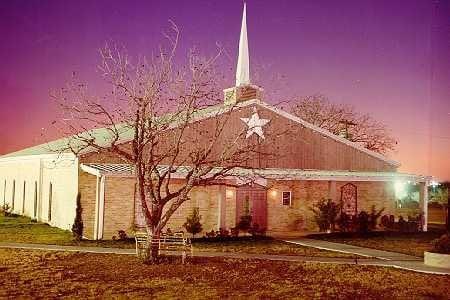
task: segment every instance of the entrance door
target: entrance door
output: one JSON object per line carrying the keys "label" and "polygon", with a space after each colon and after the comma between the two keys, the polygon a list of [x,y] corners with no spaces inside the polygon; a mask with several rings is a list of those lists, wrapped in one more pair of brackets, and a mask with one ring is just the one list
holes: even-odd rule
{"label": "entrance door", "polygon": [[241,216],[248,215],[252,215],[252,224],[258,224],[259,228],[267,228],[267,192],[265,188],[256,184],[248,185],[237,188],[236,193],[236,225],[240,220]]}

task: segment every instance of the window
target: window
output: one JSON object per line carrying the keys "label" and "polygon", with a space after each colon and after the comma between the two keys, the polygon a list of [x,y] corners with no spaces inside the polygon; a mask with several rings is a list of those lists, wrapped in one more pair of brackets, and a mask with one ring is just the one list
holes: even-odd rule
{"label": "window", "polygon": [[15,180],[13,180],[12,191],[12,211],[14,211],[15,194]]}
{"label": "window", "polygon": [[35,180],[34,191],[34,206],[33,215],[36,220],[37,212],[37,183]]}
{"label": "window", "polygon": [[50,183],[49,188],[48,206],[48,220],[50,223],[52,216],[52,208],[51,210],[52,202],[52,183]]}
{"label": "window", "polygon": [[26,193],[26,183],[24,180],[23,185],[23,191],[22,212],[23,216],[25,213],[25,209]]}
{"label": "window", "polygon": [[283,191],[282,194],[282,205],[289,206],[291,206],[291,192],[289,191]]}
{"label": "window", "polygon": [[3,196],[3,204],[5,207],[6,203],[6,193],[7,185],[7,181],[5,178],[4,182],[4,186],[3,193],[4,191]]}

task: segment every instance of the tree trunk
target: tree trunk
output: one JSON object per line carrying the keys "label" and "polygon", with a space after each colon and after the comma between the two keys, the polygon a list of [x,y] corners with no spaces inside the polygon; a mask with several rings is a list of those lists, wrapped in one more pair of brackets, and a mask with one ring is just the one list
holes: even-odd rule
{"label": "tree trunk", "polygon": [[144,263],[155,263],[158,261],[159,255],[159,247],[160,231],[156,231],[151,229],[147,230],[149,239],[147,241]]}

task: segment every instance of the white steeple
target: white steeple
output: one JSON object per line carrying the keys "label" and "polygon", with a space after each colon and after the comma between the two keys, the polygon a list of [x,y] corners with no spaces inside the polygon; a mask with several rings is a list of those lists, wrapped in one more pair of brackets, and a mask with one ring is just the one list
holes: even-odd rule
{"label": "white steeple", "polygon": [[242,20],[239,44],[239,50],[237,66],[236,73],[236,85],[230,88],[224,89],[224,105],[232,105],[236,103],[249,100],[254,99],[262,100],[263,94],[263,89],[255,85],[251,84],[250,79],[249,57],[247,33],[246,16],[246,4],[244,3]]}
{"label": "white steeple", "polygon": [[244,1],[243,15],[240,35],[239,46],[239,52],[236,73],[236,86],[247,85],[251,84],[250,83],[249,56],[248,45],[247,33],[246,18],[246,5]]}

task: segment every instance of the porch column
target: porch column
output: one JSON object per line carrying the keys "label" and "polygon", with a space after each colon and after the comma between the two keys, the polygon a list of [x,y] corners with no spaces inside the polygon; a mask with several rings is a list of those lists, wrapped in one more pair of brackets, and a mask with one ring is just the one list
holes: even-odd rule
{"label": "porch column", "polygon": [[428,180],[424,181],[426,182],[421,182],[420,185],[419,202],[420,212],[422,216],[422,230],[426,232],[427,231],[428,213]]}
{"label": "porch column", "polygon": [[226,228],[226,194],[225,196],[226,191],[225,186],[219,186],[218,197],[218,208],[217,215],[218,219],[217,224],[217,231],[221,228]]}

